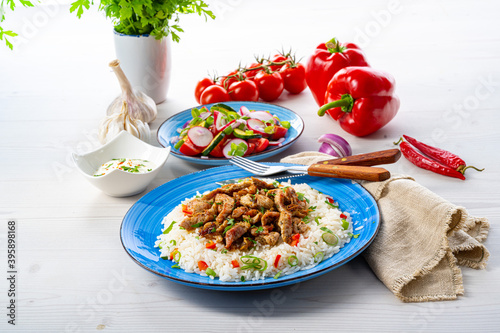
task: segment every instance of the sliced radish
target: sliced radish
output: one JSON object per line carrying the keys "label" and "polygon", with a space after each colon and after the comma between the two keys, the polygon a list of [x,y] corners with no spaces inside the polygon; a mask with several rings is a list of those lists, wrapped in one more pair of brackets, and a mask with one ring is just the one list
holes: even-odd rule
{"label": "sliced radish", "polygon": [[253,111],[255,112],[251,112],[247,115],[251,118],[260,120],[264,122],[273,121],[274,121],[273,115],[267,112],[263,111]]}
{"label": "sliced radish", "polygon": [[247,107],[243,106],[241,106],[239,112],[240,115],[243,116],[247,116],[251,113],[250,112]]}
{"label": "sliced radish", "polygon": [[244,150],[243,150],[241,155],[239,153],[238,156],[242,156],[246,153],[246,152],[248,149],[248,144],[245,140],[239,139],[233,139],[229,141],[228,141],[224,147],[223,149],[223,153],[226,158],[230,158],[234,156],[235,155],[230,155],[231,149],[232,149],[231,145],[234,144],[238,146],[239,145],[243,143],[245,146]]}
{"label": "sliced radish", "polygon": [[269,146],[278,146],[282,145],[282,143],[286,140],[284,139],[286,138],[282,137],[276,141],[269,141]]}
{"label": "sliced radish", "polygon": [[214,111],[214,121],[216,128],[217,132],[220,132],[227,124],[227,120],[223,113],[222,113],[218,111]]}
{"label": "sliced radish", "polygon": [[264,135],[268,135],[265,131],[266,126],[261,120],[252,118],[247,120],[247,127],[257,133]]}
{"label": "sliced radish", "polygon": [[243,123],[246,123],[242,120],[238,119],[237,120],[233,120],[222,127],[221,131],[224,131],[227,127],[231,126],[233,130]]}
{"label": "sliced radish", "polygon": [[211,114],[211,112],[204,112],[202,113],[201,113],[199,117],[203,120],[207,119]]}
{"label": "sliced radish", "polygon": [[213,139],[214,136],[210,130],[204,127],[199,126],[195,126],[188,131],[188,136],[191,142],[196,146],[200,148],[204,148],[208,146]]}

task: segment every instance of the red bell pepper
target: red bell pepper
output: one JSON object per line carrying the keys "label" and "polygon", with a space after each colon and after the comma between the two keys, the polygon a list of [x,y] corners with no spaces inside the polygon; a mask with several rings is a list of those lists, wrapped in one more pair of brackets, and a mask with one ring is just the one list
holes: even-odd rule
{"label": "red bell pepper", "polygon": [[398,97],[394,95],[395,83],[393,77],[386,73],[367,67],[348,67],[337,72],[329,83],[327,89],[325,96],[325,104],[318,110],[318,115],[322,116],[327,112],[331,117],[339,122],[341,127],[350,134],[357,136],[365,136],[375,132],[384,126],[395,117],[399,108],[400,104]]}
{"label": "red bell pepper", "polygon": [[315,99],[319,106],[323,106],[327,86],[332,77],[341,69],[350,66],[369,66],[362,52],[357,45],[350,43],[340,43],[334,38],[326,43],[319,44],[314,53],[308,61],[306,69],[306,81]]}

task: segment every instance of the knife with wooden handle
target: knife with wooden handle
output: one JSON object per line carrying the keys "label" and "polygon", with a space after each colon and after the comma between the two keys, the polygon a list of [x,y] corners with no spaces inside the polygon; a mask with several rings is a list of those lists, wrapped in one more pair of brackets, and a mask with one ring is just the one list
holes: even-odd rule
{"label": "knife with wooden handle", "polygon": [[327,165],[348,165],[365,166],[369,166],[394,163],[398,161],[401,155],[400,149],[390,149],[386,150],[369,153],[354,155],[341,158],[327,160],[316,163],[316,164]]}
{"label": "knife with wooden handle", "polygon": [[383,168],[377,167],[347,165],[342,165],[322,164],[318,163],[312,165],[307,168],[307,174],[311,176],[338,178],[362,180],[373,181],[381,181],[389,179],[391,175],[389,171]]}

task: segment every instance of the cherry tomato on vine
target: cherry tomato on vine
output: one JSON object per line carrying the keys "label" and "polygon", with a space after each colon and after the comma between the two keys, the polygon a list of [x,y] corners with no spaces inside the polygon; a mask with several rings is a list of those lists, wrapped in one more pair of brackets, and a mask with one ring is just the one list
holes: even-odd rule
{"label": "cherry tomato on vine", "polygon": [[[281,54],[276,54],[269,60],[272,62],[282,62],[289,59]],[[272,71],[277,71],[284,65],[272,65],[270,66],[269,66]]]}
{"label": "cherry tomato on vine", "polygon": [[253,81],[249,80],[245,80],[243,81],[238,81],[231,84],[228,91],[230,96],[231,100],[236,101],[257,101],[259,97],[259,94],[257,86]]}
{"label": "cherry tomato on vine", "polygon": [[[246,77],[249,79],[253,79],[258,72],[262,70],[261,69],[258,69],[254,70],[248,71],[244,73],[245,77]],[[255,68],[258,67],[259,67],[263,64],[257,63],[253,63],[249,66],[245,68],[250,69]]]}
{"label": "cherry tomato on vine", "polygon": [[260,98],[263,100],[268,102],[276,100],[281,94],[283,92],[284,86],[283,80],[281,76],[278,72],[268,73],[261,71],[256,75],[254,80],[257,85]]}
{"label": "cherry tomato on vine", "polygon": [[236,76],[232,77],[228,77],[236,74],[239,72],[236,70],[231,72],[222,78],[221,82],[221,86],[225,88],[226,89],[228,89],[231,84],[238,81],[238,79]]}
{"label": "cherry tomato on vine", "polygon": [[208,78],[204,78],[199,81],[198,82],[195,88],[194,94],[196,99],[197,103],[200,103],[200,99],[201,95],[206,88],[212,85],[214,85],[214,81],[212,79]]}
{"label": "cherry tomato on vine", "polygon": [[225,102],[230,101],[230,98],[228,93],[222,86],[216,85],[211,85],[204,90],[200,97],[200,103],[203,104],[207,104],[221,102]]}
{"label": "cherry tomato on vine", "polygon": [[307,87],[307,83],[305,79],[305,66],[298,62],[293,68],[290,64],[285,64],[279,71],[283,79],[284,83],[284,89],[293,94],[297,94],[303,91]]}

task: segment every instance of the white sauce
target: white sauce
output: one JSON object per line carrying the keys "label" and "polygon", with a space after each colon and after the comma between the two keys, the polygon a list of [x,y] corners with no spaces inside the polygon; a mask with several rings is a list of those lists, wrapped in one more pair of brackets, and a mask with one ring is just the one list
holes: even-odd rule
{"label": "white sauce", "polygon": [[135,173],[147,173],[152,171],[156,166],[155,164],[151,162],[146,160],[121,158],[122,159],[113,159],[105,163],[94,173],[94,177],[102,176],[110,172],[115,169],[119,169],[126,172]]}

